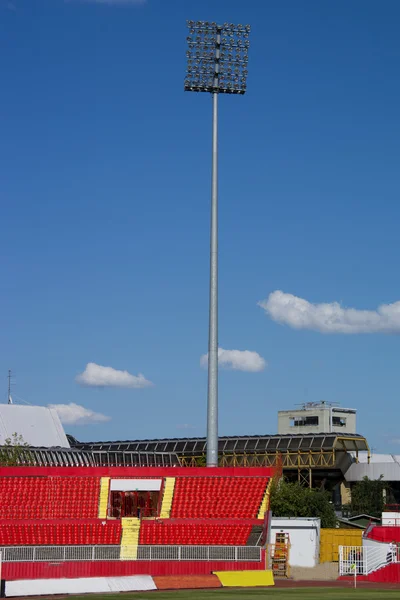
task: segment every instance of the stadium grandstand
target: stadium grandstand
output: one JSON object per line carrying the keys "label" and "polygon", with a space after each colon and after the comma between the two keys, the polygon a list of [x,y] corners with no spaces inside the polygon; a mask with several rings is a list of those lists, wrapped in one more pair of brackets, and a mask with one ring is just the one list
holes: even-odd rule
{"label": "stadium grandstand", "polygon": [[270,467],[216,467],[211,469],[200,466],[187,467],[176,449],[120,447],[114,448],[82,445],[65,433],[56,412],[42,407],[0,405],[1,464],[0,469],[0,545],[2,577],[9,581],[115,576],[158,575],[169,573],[177,575],[208,574],[214,571],[264,571],[266,563],[266,544],[269,522],[269,493],[275,470]]}
{"label": "stadium grandstand", "polygon": [[90,570],[90,575],[133,575],[143,573],[158,575],[170,572],[175,574],[208,573],[214,570],[265,570],[265,546],[268,524],[269,494],[274,470],[266,468],[240,468],[132,467],[0,467],[0,546],[3,576],[8,580],[33,578],[66,577],[69,572],[80,578]]}
{"label": "stadium grandstand", "polygon": [[[205,468],[206,438],[163,439],[104,442],[81,442],[66,434],[56,414],[45,408],[0,405],[2,443],[0,450],[3,465],[0,469],[0,547],[3,577],[10,581],[45,579],[152,575],[205,575],[215,571],[264,571],[267,564],[274,565],[268,550],[270,520],[269,495],[274,476],[282,474],[305,485],[337,490],[350,466],[358,461],[359,453],[369,455],[368,442],[360,435],[340,432],[226,437],[219,438],[219,467]],[[27,442],[16,447],[5,442],[13,429]]]}

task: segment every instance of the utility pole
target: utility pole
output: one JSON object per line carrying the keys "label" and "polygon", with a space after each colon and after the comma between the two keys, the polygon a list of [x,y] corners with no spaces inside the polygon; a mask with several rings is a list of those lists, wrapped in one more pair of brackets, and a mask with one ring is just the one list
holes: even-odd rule
{"label": "utility pole", "polygon": [[11,379],[12,373],[10,369],[8,371],[8,394],[7,396],[8,400],[8,404],[13,404],[11,393]]}

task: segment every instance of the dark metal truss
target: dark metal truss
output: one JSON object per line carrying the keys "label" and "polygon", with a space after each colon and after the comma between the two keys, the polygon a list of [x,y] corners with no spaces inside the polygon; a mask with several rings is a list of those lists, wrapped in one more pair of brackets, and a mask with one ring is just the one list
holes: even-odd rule
{"label": "dark metal truss", "polygon": [[[166,452],[136,452],[122,449],[118,451],[69,449],[59,448],[32,448],[30,447],[22,450],[18,455],[18,460],[19,466],[44,466],[67,467],[94,467],[98,466],[113,467],[122,467],[126,466],[133,467],[160,467],[179,466],[180,462],[177,454]],[[15,450],[2,446],[1,451],[2,456],[5,460],[9,451],[11,460],[15,457]]]}

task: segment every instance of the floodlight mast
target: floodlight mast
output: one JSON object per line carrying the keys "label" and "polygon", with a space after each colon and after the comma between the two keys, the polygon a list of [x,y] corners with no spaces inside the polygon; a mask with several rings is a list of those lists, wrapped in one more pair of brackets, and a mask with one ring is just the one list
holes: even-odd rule
{"label": "floodlight mast", "polygon": [[210,253],[209,316],[208,367],[207,426],[207,467],[218,467],[218,461],[218,97],[219,93],[238,94],[242,95],[246,92],[248,54],[250,26],[237,25],[226,23],[222,25],[203,21],[187,21],[189,29],[187,59],[187,69],[185,81],[185,91],[200,92],[208,92],[212,94],[212,171]]}

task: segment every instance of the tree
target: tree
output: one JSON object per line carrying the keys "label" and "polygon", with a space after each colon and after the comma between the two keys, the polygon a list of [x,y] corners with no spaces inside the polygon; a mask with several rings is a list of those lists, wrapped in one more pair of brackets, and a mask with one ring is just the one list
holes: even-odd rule
{"label": "tree", "polygon": [[291,483],[282,478],[279,482],[273,481],[270,498],[270,508],[274,517],[317,517],[321,519],[321,527],[328,528],[332,528],[336,526],[336,517],[334,509],[329,499],[330,497],[328,492],[306,488],[297,483]]}
{"label": "tree", "polygon": [[32,464],[32,462],[29,450],[29,444],[25,442],[22,436],[17,433],[13,433],[11,437],[6,439],[4,445],[0,447],[0,467],[25,466]]}
{"label": "tree", "polygon": [[382,512],[386,501],[386,496],[392,494],[388,483],[383,480],[382,474],[378,480],[370,480],[367,476],[353,486],[351,492],[351,508],[352,514],[365,514],[376,517],[381,517]]}

